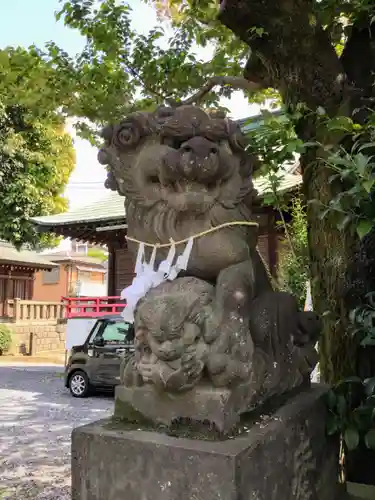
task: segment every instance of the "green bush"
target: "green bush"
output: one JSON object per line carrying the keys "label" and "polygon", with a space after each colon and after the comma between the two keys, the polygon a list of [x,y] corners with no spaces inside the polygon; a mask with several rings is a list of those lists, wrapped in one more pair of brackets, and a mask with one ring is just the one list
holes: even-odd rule
{"label": "green bush", "polygon": [[307,288],[307,283],[309,279],[309,263],[308,250],[306,213],[304,207],[300,198],[294,198],[291,212],[292,220],[285,228],[290,249],[281,256],[278,268],[278,278],[280,289],[290,293],[296,297],[302,309],[305,303]]}
{"label": "green bush", "polygon": [[12,341],[12,331],[8,326],[0,324],[0,355],[4,354],[10,348]]}

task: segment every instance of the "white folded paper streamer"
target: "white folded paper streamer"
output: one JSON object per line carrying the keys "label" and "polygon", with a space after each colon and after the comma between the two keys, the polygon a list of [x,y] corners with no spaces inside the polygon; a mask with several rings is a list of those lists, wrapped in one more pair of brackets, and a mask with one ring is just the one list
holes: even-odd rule
{"label": "white folded paper streamer", "polygon": [[174,265],[173,264],[176,252],[175,243],[171,241],[171,246],[166,259],[161,262],[157,270],[155,270],[155,262],[157,249],[158,247],[154,245],[150,261],[146,263],[144,249],[146,244],[142,243],[139,244],[135,268],[135,272],[136,276],[133,280],[131,285],[125,288],[121,293],[121,300],[125,299],[127,303],[122,313],[124,320],[133,323],[134,321],[134,311],[140,299],[145,296],[149,290],[168,280],[174,280],[182,270],[186,270],[192,249],[193,243],[193,238],[189,238],[184,251],[177,259]]}

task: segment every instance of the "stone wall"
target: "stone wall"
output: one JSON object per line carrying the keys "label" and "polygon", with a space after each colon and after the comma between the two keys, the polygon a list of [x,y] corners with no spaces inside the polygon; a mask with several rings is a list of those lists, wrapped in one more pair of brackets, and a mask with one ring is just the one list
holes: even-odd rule
{"label": "stone wall", "polygon": [[9,352],[11,354],[20,354],[38,356],[36,355],[63,354],[65,350],[66,322],[59,320],[48,321],[44,320],[39,322],[19,322],[5,323],[13,332],[13,339],[12,346]]}

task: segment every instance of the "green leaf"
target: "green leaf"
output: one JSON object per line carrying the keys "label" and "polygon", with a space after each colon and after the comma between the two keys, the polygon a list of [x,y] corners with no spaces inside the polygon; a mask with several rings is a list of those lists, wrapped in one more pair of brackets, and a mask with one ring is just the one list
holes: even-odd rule
{"label": "green leaf", "polygon": [[363,383],[365,387],[365,391],[367,396],[369,397],[375,394],[375,377],[371,377],[373,378],[367,378]]}
{"label": "green leaf", "polygon": [[330,208],[329,208],[322,210],[319,214],[319,219],[322,220],[327,217],[327,216],[332,209]]}
{"label": "green leaf", "polygon": [[367,448],[375,450],[375,429],[370,429],[366,434],[364,440],[367,447]]}
{"label": "green leaf", "polygon": [[353,450],[358,447],[359,442],[360,438],[358,430],[353,427],[350,427],[345,430],[344,435],[344,440],[348,449],[349,450]]}
{"label": "green leaf", "polygon": [[343,217],[341,221],[337,224],[337,228],[341,231],[345,231],[350,223],[352,219],[352,216],[350,215],[345,215],[347,216]]}
{"label": "green leaf", "polygon": [[326,430],[328,435],[331,436],[339,432],[340,430],[340,423],[336,416],[334,415],[328,415],[327,420],[326,426]]}
{"label": "green leaf", "polygon": [[369,163],[370,158],[366,156],[361,153],[357,153],[359,154],[355,155],[354,160],[356,166],[359,172],[362,176],[364,175]]}
{"label": "green leaf", "polygon": [[332,389],[328,391],[327,396],[327,403],[328,407],[332,410],[336,407],[336,404],[337,400],[336,395]]}
{"label": "green leaf", "polygon": [[366,294],[366,298],[370,307],[375,311],[375,293],[373,292],[368,292],[370,293]]}
{"label": "green leaf", "polygon": [[374,223],[370,220],[368,220],[362,219],[356,227],[357,233],[360,239],[362,239],[372,230]]}
{"label": "green leaf", "polygon": [[263,204],[268,205],[273,205],[275,202],[275,196],[271,194],[268,194],[263,197]]}
{"label": "green leaf", "polygon": [[347,409],[347,405],[346,400],[344,396],[340,394],[337,399],[337,410],[340,417],[344,417],[344,416],[346,413]]}
{"label": "green leaf", "polygon": [[320,200],[316,199],[310,199],[312,200],[308,200],[308,204],[311,205],[322,206],[322,202]]}
{"label": "green leaf", "polygon": [[340,116],[330,120],[327,125],[328,130],[334,131],[335,130],[341,130],[345,131],[350,132],[353,130],[353,121],[348,117],[344,116]]}
{"label": "green leaf", "polygon": [[330,182],[328,183],[331,183],[336,180],[336,179],[341,178],[342,174],[341,173],[337,173],[329,177],[328,181]]}
{"label": "green leaf", "polygon": [[363,150],[370,149],[371,149],[375,148],[375,142],[369,142],[371,143],[366,143],[361,145],[358,149],[359,152]]}
{"label": "green leaf", "polygon": [[311,142],[306,142],[301,145],[302,148],[306,148],[319,147],[321,144],[317,142],[309,141]]}
{"label": "green leaf", "polygon": [[365,347],[368,346],[375,346],[375,338],[370,336],[366,336],[361,342],[361,346]]}
{"label": "green leaf", "polygon": [[370,193],[374,185],[375,181],[375,180],[371,179],[363,182],[362,185],[367,192]]}
{"label": "green leaf", "polygon": [[349,377],[345,378],[345,382],[348,383],[353,384],[351,383],[362,384],[362,381],[360,377],[356,376],[351,376],[353,377]]}

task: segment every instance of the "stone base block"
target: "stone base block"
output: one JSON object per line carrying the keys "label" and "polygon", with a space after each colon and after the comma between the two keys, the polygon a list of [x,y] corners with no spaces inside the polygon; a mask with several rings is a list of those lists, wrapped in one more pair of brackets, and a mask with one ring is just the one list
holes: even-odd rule
{"label": "stone base block", "polygon": [[339,497],[338,482],[338,451],[336,442],[327,439],[325,429],[325,406],[323,398],[326,389],[321,386],[315,386],[293,398],[272,415],[262,416],[257,423],[247,428],[243,426],[241,434],[234,438],[220,441],[212,441],[172,437],[161,433],[132,429],[109,419],[100,421],[75,429],[72,435],[72,500],[333,500]]}
{"label": "stone base block", "polygon": [[153,385],[147,385],[140,387],[130,388],[123,386],[116,386],[115,418],[135,422],[140,422],[144,420],[169,426],[180,418],[193,420],[199,422],[208,422],[214,424],[219,431],[226,431],[232,428],[239,420],[239,412],[244,409],[238,405],[230,390],[224,389],[207,388],[199,386],[187,392],[179,394],[167,393],[157,393]]}

